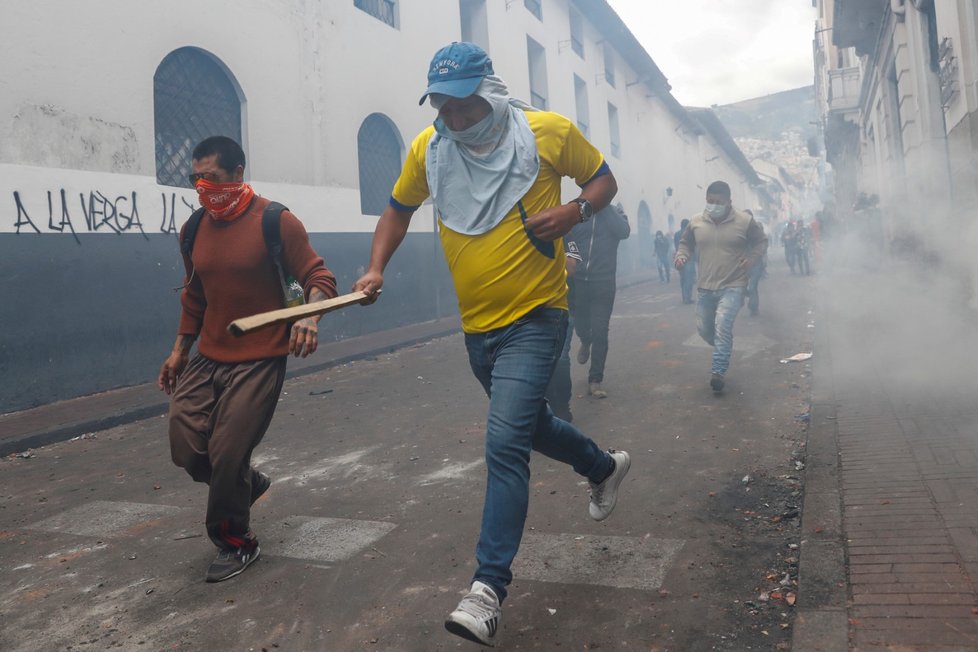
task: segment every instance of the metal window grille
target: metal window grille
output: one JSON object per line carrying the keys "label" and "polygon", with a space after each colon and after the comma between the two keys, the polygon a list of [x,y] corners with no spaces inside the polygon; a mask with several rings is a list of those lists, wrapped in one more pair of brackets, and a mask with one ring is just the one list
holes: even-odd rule
{"label": "metal window grille", "polygon": [[542,21],[542,6],[540,0],[524,0],[524,6],[535,16]]}
{"label": "metal window grille", "polygon": [[395,0],[354,0],[354,5],[358,8],[391,26],[396,28],[396,14],[395,10],[396,6]]}
{"label": "metal window grille", "polygon": [[235,88],[224,70],[208,55],[192,48],[183,48],[170,53],[159,66],[154,77],[154,121],[157,182],[164,186],[191,187],[187,177],[191,170],[191,154],[195,145],[209,136],[223,135],[241,143],[241,103]]}
{"label": "metal window grille", "polygon": [[358,158],[361,210],[364,215],[381,215],[386,206],[395,182],[400,174],[402,154],[402,143],[399,135],[389,119],[380,114],[372,114],[364,120],[358,133]]}
{"label": "metal window grille", "polygon": [[548,110],[548,102],[547,97],[535,91],[531,90],[530,97],[531,95],[531,105],[536,108],[544,110]]}
{"label": "metal window grille", "polygon": [[589,124],[585,122],[578,120],[577,125],[582,134],[586,137],[589,137]]}

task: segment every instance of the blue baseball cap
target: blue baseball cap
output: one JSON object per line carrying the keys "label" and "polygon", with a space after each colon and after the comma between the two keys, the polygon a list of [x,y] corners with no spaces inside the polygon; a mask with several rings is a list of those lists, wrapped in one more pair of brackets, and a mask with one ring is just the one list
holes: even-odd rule
{"label": "blue baseball cap", "polygon": [[428,88],[419,101],[420,106],[430,94],[435,93],[459,98],[471,96],[485,76],[494,74],[492,63],[487,53],[479,46],[469,42],[454,42],[437,51],[431,61],[428,73]]}

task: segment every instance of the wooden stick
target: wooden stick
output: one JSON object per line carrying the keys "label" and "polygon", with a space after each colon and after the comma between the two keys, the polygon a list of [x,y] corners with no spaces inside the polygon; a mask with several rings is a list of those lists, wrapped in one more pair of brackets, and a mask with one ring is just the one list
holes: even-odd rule
{"label": "wooden stick", "polygon": [[228,325],[228,331],[237,337],[271,325],[287,322],[293,322],[308,317],[328,313],[355,304],[361,303],[369,295],[358,291],[330,299],[257,314],[235,320]]}

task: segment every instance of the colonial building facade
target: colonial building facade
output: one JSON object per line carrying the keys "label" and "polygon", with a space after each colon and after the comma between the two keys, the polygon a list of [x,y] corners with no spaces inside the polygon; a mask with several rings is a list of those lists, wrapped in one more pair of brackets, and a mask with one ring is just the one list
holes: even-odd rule
{"label": "colonial building facade", "polygon": [[817,0],[819,14],[815,42],[816,86],[828,161],[833,165],[837,208],[843,218],[861,193],[879,196],[886,236],[890,239],[926,215],[929,220],[948,219],[978,202],[978,7],[974,0]]}
{"label": "colonial building facade", "polygon": [[[174,0],[163,5],[106,0],[98,3],[13,3],[3,9],[6,34],[0,45],[0,276],[9,280],[0,312],[0,372],[23,381],[0,388],[0,412],[152,379],[175,333],[179,306],[174,290],[184,275],[174,237],[196,203],[187,179],[192,147],[205,136],[222,133],[240,140],[248,158],[246,176],[259,193],[287,204],[306,224],[313,244],[337,275],[340,288],[349,288],[368,260],[370,236],[412,138],[434,119],[432,108],[418,105],[431,53],[452,40],[472,40],[486,48],[513,95],[570,117],[606,155],[622,189],[618,196],[637,233],[622,246],[622,274],[639,272],[655,229],[671,231],[679,219],[701,208],[706,184],[716,178],[730,181],[737,205],[757,207],[753,169],[707,116],[694,116],[676,101],[665,76],[605,0],[244,0],[235,3]],[[384,298],[372,308],[335,314],[324,325],[324,338],[337,339],[452,314],[455,303],[437,240],[434,210],[421,208],[389,271]],[[566,200],[578,192],[569,182]]]}

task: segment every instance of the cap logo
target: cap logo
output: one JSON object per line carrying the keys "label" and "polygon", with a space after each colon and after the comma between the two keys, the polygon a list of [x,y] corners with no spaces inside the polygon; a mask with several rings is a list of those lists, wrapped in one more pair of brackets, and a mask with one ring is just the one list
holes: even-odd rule
{"label": "cap logo", "polygon": [[437,68],[438,74],[442,75],[450,73],[453,70],[457,70],[461,67],[458,62],[452,59],[444,59],[434,62],[432,68]]}

